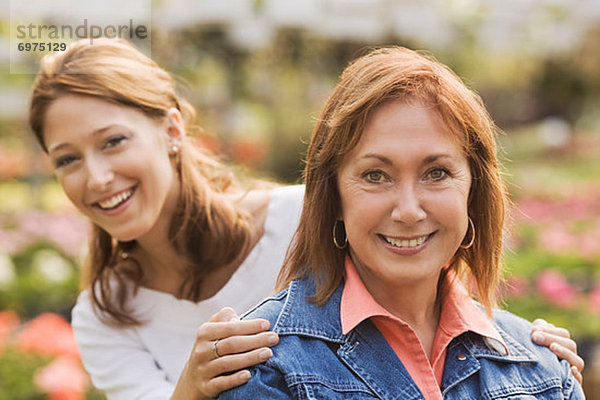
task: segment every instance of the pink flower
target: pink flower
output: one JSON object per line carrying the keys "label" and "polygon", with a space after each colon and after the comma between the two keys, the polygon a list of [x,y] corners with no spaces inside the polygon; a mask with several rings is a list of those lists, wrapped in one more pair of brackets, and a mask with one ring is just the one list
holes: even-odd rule
{"label": "pink flower", "polygon": [[576,237],[567,231],[566,228],[558,225],[552,225],[542,232],[539,239],[542,245],[549,251],[556,253],[566,252],[570,250],[573,250],[577,242]]}
{"label": "pink flower", "polygon": [[552,270],[547,270],[540,273],[536,278],[536,288],[550,303],[563,308],[568,307],[573,305],[577,296],[577,290],[569,284],[564,276],[560,272]]}
{"label": "pink flower", "polygon": [[75,340],[71,325],[62,317],[56,314],[48,313],[44,313],[25,324],[22,330],[17,337],[17,345],[20,350],[50,355],[65,355],[70,356],[76,359],[80,357],[79,350]]}
{"label": "pink flower", "polygon": [[82,217],[73,211],[50,213],[38,210],[30,210],[20,215],[19,223],[21,232],[29,237],[38,239],[44,239],[54,243],[58,246],[66,253],[72,256],[77,255],[84,247],[87,241],[87,236],[89,228],[89,223]]}
{"label": "pink flower", "polygon": [[550,204],[541,200],[535,199],[521,199],[517,205],[511,212],[516,221],[521,221],[526,220],[543,221],[547,221],[549,216],[552,215],[553,210]]}
{"label": "pink flower", "polygon": [[37,371],[34,377],[34,383],[48,393],[50,400],[84,400],[86,390],[89,385],[89,379],[79,362],[71,357],[63,356],[54,360],[53,362]]}
{"label": "pink flower", "polygon": [[590,230],[589,232],[586,232],[580,236],[579,241],[579,250],[582,255],[588,259],[593,260],[600,254],[600,237],[597,233]]}
{"label": "pink flower", "polygon": [[521,199],[518,203],[516,209],[512,210],[512,214],[516,221],[534,221],[538,223],[542,223],[554,221],[584,221],[588,220],[599,213],[597,194],[593,193],[584,193],[560,200],[528,198]]}

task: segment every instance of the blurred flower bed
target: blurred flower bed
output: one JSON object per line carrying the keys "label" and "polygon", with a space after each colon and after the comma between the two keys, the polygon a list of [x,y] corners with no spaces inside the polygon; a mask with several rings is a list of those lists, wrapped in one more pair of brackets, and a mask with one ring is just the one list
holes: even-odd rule
{"label": "blurred flower bed", "polygon": [[54,190],[44,190],[45,204],[53,203],[56,209],[49,211],[33,208],[30,203],[31,193],[26,184],[13,181],[0,184],[0,199],[10,192],[11,202],[2,202],[3,207],[0,213],[0,400],[30,399],[67,400],[104,399],[103,395],[93,389],[88,376],[82,366],[79,353],[69,321],[70,313],[78,292],[79,279],[87,241],[88,223],[72,209],[61,207]]}
{"label": "blurred flower bed", "polygon": [[80,268],[83,259],[88,227],[87,223],[73,211],[52,212],[37,210],[24,210],[10,213],[0,213],[0,309],[15,311],[21,318],[32,318],[45,311],[52,311],[68,317],[78,289]]}
{"label": "blurred flower bed", "polygon": [[92,388],[88,377],[82,366],[79,353],[70,324],[64,317],[53,313],[43,313],[23,324],[14,311],[0,311],[0,400],[28,399],[67,400],[100,399],[104,397]]}
{"label": "blurred flower bed", "polygon": [[543,123],[505,136],[501,141],[509,157],[507,175],[514,203],[511,213],[506,246],[507,281],[504,290],[506,307],[511,311],[528,319],[542,318],[568,329],[578,345],[578,352],[586,361],[587,382],[583,382],[589,396],[595,397],[600,391],[600,167],[597,160],[600,156],[600,134],[595,130],[571,130],[565,125],[559,143],[549,139]]}
{"label": "blurred flower bed", "polygon": [[513,211],[514,230],[509,240],[506,261],[509,272],[505,290],[507,305],[510,310],[528,319],[544,318],[558,325],[568,328],[573,336],[580,338],[600,340],[600,218],[600,190],[591,191],[585,196],[574,196],[559,200],[555,199],[525,198],[518,200]]}

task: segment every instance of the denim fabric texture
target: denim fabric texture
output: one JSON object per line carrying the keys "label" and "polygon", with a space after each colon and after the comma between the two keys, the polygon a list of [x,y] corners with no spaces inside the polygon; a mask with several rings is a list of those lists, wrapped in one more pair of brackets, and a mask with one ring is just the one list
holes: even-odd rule
{"label": "denim fabric texture", "polygon": [[[269,320],[274,331],[280,335],[280,342],[273,350],[274,356],[266,362],[250,368],[252,378],[246,384],[222,393],[219,399],[398,399],[407,400],[424,398],[399,359],[381,334],[369,320],[364,321],[346,335],[342,334],[339,310],[343,283],[325,304],[319,307],[309,302],[308,297],[315,291],[311,280],[304,279],[291,282],[286,289],[262,302],[245,315],[243,319],[262,318]],[[509,350],[508,355],[489,346],[481,336],[468,332],[454,339],[448,347],[441,388],[444,399],[452,400],[517,399],[585,399],[583,391],[569,371],[569,363],[560,360],[546,348],[535,345],[530,341],[531,323],[505,311],[496,311],[494,315],[495,323]]]}

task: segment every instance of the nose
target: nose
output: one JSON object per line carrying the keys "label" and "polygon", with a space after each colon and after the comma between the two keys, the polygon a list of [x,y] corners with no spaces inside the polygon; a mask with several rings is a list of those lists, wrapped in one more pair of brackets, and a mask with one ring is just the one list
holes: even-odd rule
{"label": "nose", "polygon": [[423,207],[423,201],[422,196],[418,189],[412,184],[399,185],[394,192],[394,198],[393,207],[391,213],[391,217],[393,221],[411,225],[423,220],[426,218],[427,214]]}
{"label": "nose", "polygon": [[87,178],[87,185],[88,189],[96,191],[102,191],[106,189],[114,177],[110,164],[104,159],[100,157],[90,157],[86,160]]}

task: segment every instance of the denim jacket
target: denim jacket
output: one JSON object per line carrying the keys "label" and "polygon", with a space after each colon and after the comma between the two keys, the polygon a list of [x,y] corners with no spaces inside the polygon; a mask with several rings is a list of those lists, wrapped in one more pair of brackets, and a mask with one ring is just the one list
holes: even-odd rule
{"label": "denim jacket", "polygon": [[[281,292],[265,300],[245,315],[244,319],[261,318],[269,319],[272,329],[280,335],[280,342],[273,350],[274,356],[265,363],[250,368],[252,378],[246,384],[222,393],[219,399],[396,399],[407,400],[424,398],[399,359],[381,334],[369,320],[364,321],[346,335],[342,334],[340,318],[340,305],[343,283],[323,306],[312,305],[307,299],[314,291],[314,286],[308,279],[293,282]],[[531,324],[507,311],[495,311],[494,316],[496,326],[509,350],[509,354],[496,346],[492,346],[482,337],[470,332],[465,333],[453,340],[448,347],[441,388],[444,399],[452,400],[457,399],[585,399],[583,391],[570,372],[567,361],[560,361],[547,348],[535,345],[530,340]]]}

